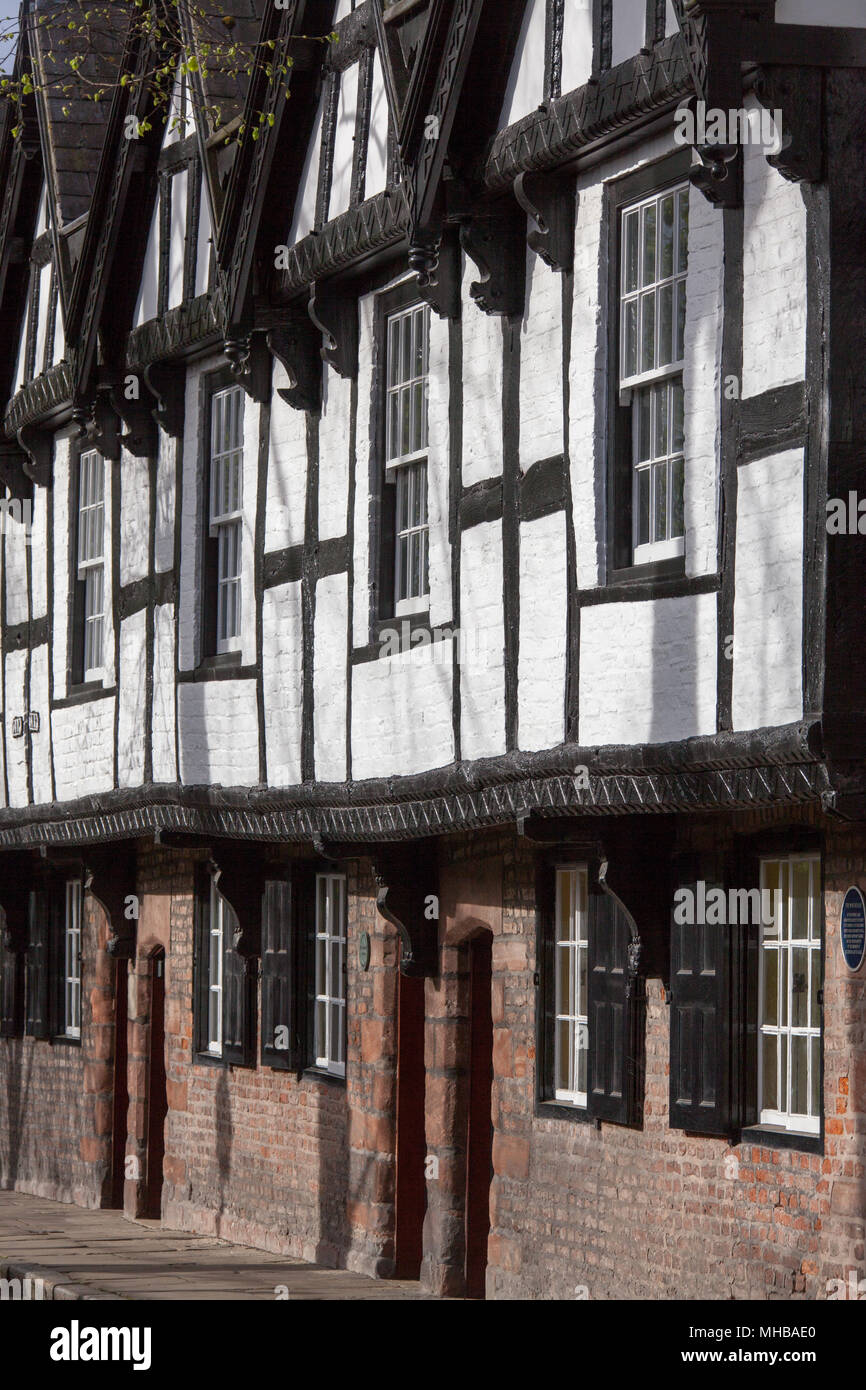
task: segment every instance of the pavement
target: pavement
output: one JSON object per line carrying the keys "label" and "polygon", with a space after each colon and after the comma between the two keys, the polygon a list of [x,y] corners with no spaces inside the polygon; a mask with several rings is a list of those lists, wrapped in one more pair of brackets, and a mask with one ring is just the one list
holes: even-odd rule
{"label": "pavement", "polygon": [[[128,1220],[120,1211],[89,1209],[13,1192],[0,1192],[0,1280],[31,1279],[30,1297],[59,1300],[132,1300],[136,1301],[215,1300],[337,1300],[341,1301],[392,1300],[434,1301],[415,1282],[373,1279],[353,1272],[331,1269],[212,1238],[168,1230],[157,1220]],[[0,1286],[0,1299],[11,1296]]]}

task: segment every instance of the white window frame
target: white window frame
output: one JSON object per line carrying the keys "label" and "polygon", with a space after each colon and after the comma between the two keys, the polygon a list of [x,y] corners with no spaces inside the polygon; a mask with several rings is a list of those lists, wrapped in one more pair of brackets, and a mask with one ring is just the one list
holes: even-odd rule
{"label": "white window frame", "polygon": [[[314,1053],[316,1067],[337,1076],[345,1077],[346,1023],[347,880],[344,874],[324,873],[316,875],[315,904],[315,970]],[[339,1024],[336,1038],[331,1024],[335,1007],[338,1012]],[[334,980],[334,964],[335,958],[338,978]]]}
{"label": "white window frame", "polygon": [[84,585],[83,618],[83,679],[87,681],[101,679],[103,675],[105,627],[105,460],[97,450],[88,450],[79,457],[79,474],[77,540],[77,577]]}
{"label": "white window frame", "polygon": [[[232,385],[213,392],[210,403],[210,495],[208,500],[210,536],[218,541],[216,633],[218,654],[240,650],[242,642],[243,487],[244,451],[244,394],[242,386]],[[221,436],[228,413],[228,445]]]}
{"label": "white window frame", "polygon": [[[820,1134],[823,1099],[821,1088],[822,1036],[823,1030],[819,992],[823,987],[823,907],[820,854],[768,855],[761,860],[761,890],[766,886],[768,865],[781,865],[785,871],[786,889],[782,890],[780,921],[774,897],[772,922],[761,926],[758,1003],[758,1113],[760,1123],[805,1135]],[[807,1066],[806,1093],[810,1107],[815,1081],[817,1085],[817,1114],[801,1114],[792,1110],[792,1053],[794,1038],[805,1037]],[[795,865],[809,865],[808,921],[806,937],[792,937],[793,869]],[[819,1022],[796,1026],[792,1023],[794,991],[793,950],[805,950],[807,955],[805,1018],[811,1020],[814,1006]],[[776,1107],[764,1106],[764,1040],[767,1036],[777,1038]],[[764,996],[769,952],[778,953],[776,1025],[764,1022]],[[782,1058],[784,1062],[784,1087],[782,1083]],[[785,1103],[784,1109],[777,1103],[783,1098]]]}
{"label": "white window frame", "polygon": [[83,896],[81,879],[67,880],[65,888],[64,945],[64,1035],[71,1038],[81,1038],[81,935]]}
{"label": "white window frame", "polygon": [[[430,305],[417,301],[387,316],[385,326],[386,377],[385,382],[385,464],[387,481],[396,486],[395,508],[394,611],[398,618],[429,610],[428,406],[429,388]],[[423,493],[420,521],[414,523],[410,512],[408,525],[400,529],[401,498],[405,489],[416,496],[419,482]],[[414,566],[403,564],[404,551],[411,552],[416,545],[421,549],[422,588],[412,593],[411,572]],[[401,372],[407,331],[413,335],[409,353],[410,363],[407,376]],[[408,439],[404,438],[400,406],[404,397],[408,402]],[[421,372],[413,372],[417,332],[420,333]]]}
{"label": "white window frame", "polygon": [[[588,1070],[588,1000],[580,997],[581,957],[586,961],[585,977],[587,993],[589,978],[588,929],[589,897],[588,866],[584,864],[557,865],[556,876],[554,939],[554,988],[553,1093],[555,1101],[583,1108],[587,1106],[587,1089],[579,1089],[579,1052],[584,1051]],[[560,954],[567,951],[569,959],[568,977],[571,997],[565,1002],[561,996]],[[562,1057],[561,1026],[564,1022],[569,1025],[568,1059]],[[569,884],[569,901],[571,906],[568,921],[564,921],[564,888],[566,878]],[[564,1068],[567,1072],[567,1086],[559,1085]]]}
{"label": "white window frame", "polygon": [[[684,439],[679,448],[674,445],[674,392],[666,388],[672,383],[682,386],[685,359],[686,297],[690,184],[680,182],[623,205],[619,213],[620,292],[619,317],[619,404],[632,407],[632,552],[635,565],[682,557],[685,552],[684,519],[682,535],[673,535],[673,482],[678,463],[684,482],[685,468]],[[640,541],[640,475],[648,474],[649,490],[648,506],[649,532],[653,536],[659,503],[657,489],[662,466],[665,474],[665,539]],[[674,215],[671,270],[662,272],[661,206],[669,197],[674,199]],[[651,300],[653,316],[653,367],[641,370],[643,316]],[[655,209],[655,260],[652,279],[644,278],[645,231],[648,212]],[[670,361],[658,366],[662,353],[662,304],[665,291],[670,290]],[[626,225],[637,219],[637,282],[632,287],[628,280],[629,239]],[[656,411],[659,386],[665,386],[665,448],[657,453]],[[647,458],[641,458],[641,402],[649,400],[651,449]],[[629,370],[627,321],[630,309],[634,308],[634,370]],[[683,208],[685,212],[686,245],[682,248],[679,233]]]}
{"label": "white window frame", "polygon": [[223,1048],[223,961],[225,918],[225,900],[218,890],[216,876],[212,876],[210,882],[210,906],[208,923],[207,958],[206,965],[208,977],[207,1046],[206,1051],[213,1056],[221,1056]]}

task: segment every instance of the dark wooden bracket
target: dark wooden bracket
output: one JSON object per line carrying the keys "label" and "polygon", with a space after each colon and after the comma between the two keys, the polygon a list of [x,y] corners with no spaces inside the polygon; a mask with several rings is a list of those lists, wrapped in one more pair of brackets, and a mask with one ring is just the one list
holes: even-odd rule
{"label": "dark wooden bracket", "polygon": [[735,148],[728,159],[722,157],[721,150],[730,148],[718,146],[719,155],[708,153],[713,147],[704,147],[698,150],[700,162],[689,170],[689,180],[715,207],[732,209],[741,207],[743,202],[743,164],[742,149]]}
{"label": "dark wooden bracket", "polygon": [[227,336],[224,343],[224,354],[229,362],[233,375],[249,396],[259,404],[265,403],[269,397],[270,375],[270,357],[262,333],[240,332]]}
{"label": "dark wooden bracket", "polygon": [[766,111],[782,111],[781,150],[767,155],[768,163],[791,181],[817,182],[821,179],[823,170],[823,73],[817,68],[766,66],[759,70],[754,91]]}
{"label": "dark wooden bracket", "polygon": [[182,365],[178,363],[155,362],[144,368],[145,383],[155,402],[152,413],[156,423],[165,433],[174,438],[180,438],[183,432],[185,374]]}
{"label": "dark wooden bracket", "polygon": [[83,428],[83,433],[91,447],[97,449],[105,458],[117,463],[121,456],[120,418],[105,395],[100,393],[96,398],[89,416]]}
{"label": "dark wooden bracket", "polygon": [[321,409],[322,387],[321,337],[308,315],[293,306],[284,322],[274,326],[267,332],[266,339],[268,349],[284,368],[292,384],[287,388],[278,388],[278,395],[294,409],[316,413]]}
{"label": "dark wooden bracket", "polygon": [[106,949],[109,955],[118,960],[129,960],[134,958],[136,951],[137,917],[126,918],[126,900],[135,893],[136,879],[135,856],[131,845],[122,843],[87,847],[84,857],[84,886],[100,903],[108,919],[110,931]]}
{"label": "dark wooden bracket", "polygon": [[433,236],[415,241],[409,251],[409,266],[416,273],[419,295],[432,307],[439,317],[458,320],[461,313],[461,259],[459,241],[455,232],[448,231],[442,236]]}
{"label": "dark wooden bracket", "polygon": [[470,285],[470,295],[485,313],[495,316],[523,315],[525,301],[526,273],[526,227],[524,214],[513,203],[499,206],[491,212],[474,214],[460,225],[460,240],[462,248],[479,269],[481,278]]}
{"label": "dark wooden bracket", "polygon": [[36,424],[29,424],[21,427],[17,432],[18,442],[27,457],[23,465],[25,474],[37,486],[47,488],[51,486],[52,477],[53,451],[54,440],[51,432]]}
{"label": "dark wooden bracket", "polygon": [[377,908],[381,915],[396,927],[402,942],[400,969],[404,975],[416,977],[432,977],[438,973],[438,917],[428,917],[429,898],[439,896],[438,863],[435,844],[428,841],[378,848],[370,853],[377,885]]}
{"label": "dark wooden bracket", "polygon": [[535,230],[530,229],[527,236],[528,246],[554,271],[569,272],[573,266],[577,195],[574,180],[527,172],[517,175],[514,186],[515,197],[527,215],[535,224]]}
{"label": "dark wooden bracket", "polygon": [[26,470],[29,459],[28,454],[15,442],[3,439],[0,443],[0,487],[7,488],[13,499],[26,500],[32,498],[32,481]]}
{"label": "dark wooden bracket", "polygon": [[120,442],[127,451],[135,457],[144,458],[155,457],[158,449],[158,433],[154,412],[156,403],[145,383],[136,375],[136,394],[133,399],[128,396],[128,378],[136,374],[131,373],[112,387],[109,398],[112,407],[126,428],[126,432],[121,435]]}
{"label": "dark wooden bracket", "polygon": [[212,859],[219,870],[218,889],[234,911],[238,923],[235,933],[234,949],[244,958],[261,956],[261,935],[262,905],[266,879],[273,874],[273,867],[267,865],[260,845],[240,842],[218,841],[211,846]]}
{"label": "dark wooden bracket", "polygon": [[308,311],[311,321],[323,336],[322,359],[334,368],[341,377],[352,379],[358,375],[358,308],[356,296],[347,289],[331,281],[317,281],[311,289]]}

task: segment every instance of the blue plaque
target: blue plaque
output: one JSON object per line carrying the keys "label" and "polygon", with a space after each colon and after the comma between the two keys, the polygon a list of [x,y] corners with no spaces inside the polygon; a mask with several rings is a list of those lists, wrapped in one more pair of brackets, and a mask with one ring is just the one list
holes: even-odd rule
{"label": "blue plaque", "polygon": [[851,887],[846,892],[841,912],[840,935],[842,950],[846,965],[851,972],[856,972],[861,968],[866,954],[866,908],[861,891],[856,887]]}

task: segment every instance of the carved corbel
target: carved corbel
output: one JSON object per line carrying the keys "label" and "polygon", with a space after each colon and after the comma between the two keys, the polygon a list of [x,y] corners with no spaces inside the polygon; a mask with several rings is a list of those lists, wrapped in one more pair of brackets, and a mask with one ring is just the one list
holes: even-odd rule
{"label": "carved corbel", "polygon": [[137,912],[131,917],[126,916],[127,901],[135,892],[135,856],[130,844],[112,844],[88,847],[85,853],[84,886],[100,903],[108,920],[110,931],[106,949],[110,956],[119,960],[129,960],[134,958],[136,950]]}
{"label": "carved corbel", "polygon": [[324,337],[320,356],[342,377],[352,379],[358,375],[358,312],[357,299],[350,289],[337,285],[332,281],[316,281],[311,290],[308,311],[311,321]]}
{"label": "carved corbel", "polygon": [[233,945],[238,954],[245,958],[261,955],[261,932],[262,902],[267,876],[274,871],[268,868],[259,845],[221,841],[212,846],[212,858],[219,871],[218,889],[231,907],[237,920]]}
{"label": "carved corbel", "polygon": [[[126,432],[120,436],[120,443],[133,456],[141,458],[155,458],[158,448],[158,435],[154,413],[155,402],[146,386],[133,373],[111,388],[110,397],[111,406],[126,428]],[[131,389],[134,393],[131,398],[128,393]]]}
{"label": "carved corbel", "polygon": [[155,362],[144,368],[145,383],[155,402],[152,412],[155,423],[165,434],[178,439],[183,434],[185,374],[181,364],[168,362]]}
{"label": "carved corbel", "polygon": [[[415,977],[432,977],[438,972],[438,866],[435,845],[423,842],[404,845],[392,845],[372,853],[371,857],[377,885],[377,906],[379,913],[398,930],[402,944],[400,968],[402,974]],[[437,904],[436,915],[431,914],[431,901]]]}
{"label": "carved corbel", "polygon": [[823,168],[823,75],[819,68],[785,67],[773,65],[759,70],[754,90],[763,107],[773,115],[781,111],[782,127],[776,131],[779,150],[767,154],[767,162],[790,181],[816,182],[821,179]]}
{"label": "carved corbel", "polygon": [[238,383],[252,399],[262,405],[268,398],[270,385],[270,357],[261,333],[250,332],[225,337],[224,354]]}
{"label": "carved corbel", "polygon": [[321,342],[319,334],[308,314],[293,308],[284,322],[271,328],[266,337],[268,349],[284,368],[292,384],[287,388],[278,388],[278,395],[292,408],[316,413],[321,409],[322,376]]}
{"label": "carved corbel", "polygon": [[18,442],[27,457],[23,465],[25,474],[36,485],[45,488],[51,487],[52,478],[53,450],[54,443],[53,434],[36,424],[26,424],[17,431]]}
{"label": "carved corbel", "polygon": [[526,266],[525,217],[513,204],[501,204],[494,210],[474,214],[460,225],[460,240],[462,248],[479,269],[482,278],[470,284],[470,295],[485,313],[495,316],[523,315],[525,300]]}
{"label": "carved corbel", "polygon": [[419,294],[441,318],[459,319],[461,311],[461,261],[458,240],[453,234],[447,233],[443,236],[417,237],[409,247],[409,266],[416,273]]}
{"label": "carved corbel", "polygon": [[32,492],[32,485],[26,467],[29,461],[28,456],[18,443],[8,440],[0,440],[0,487],[8,490],[12,498],[24,501],[30,499]]}
{"label": "carved corbel", "polygon": [[105,458],[115,462],[119,461],[121,454],[120,418],[106,397],[100,393],[95,400],[89,417],[84,425],[84,435],[91,446],[99,451]]}
{"label": "carved corbel", "polygon": [[528,246],[554,271],[569,272],[573,266],[577,194],[573,180],[553,177],[549,175],[524,172],[517,176],[514,186],[515,197],[527,215],[535,224],[535,230],[530,230],[527,236]]}

